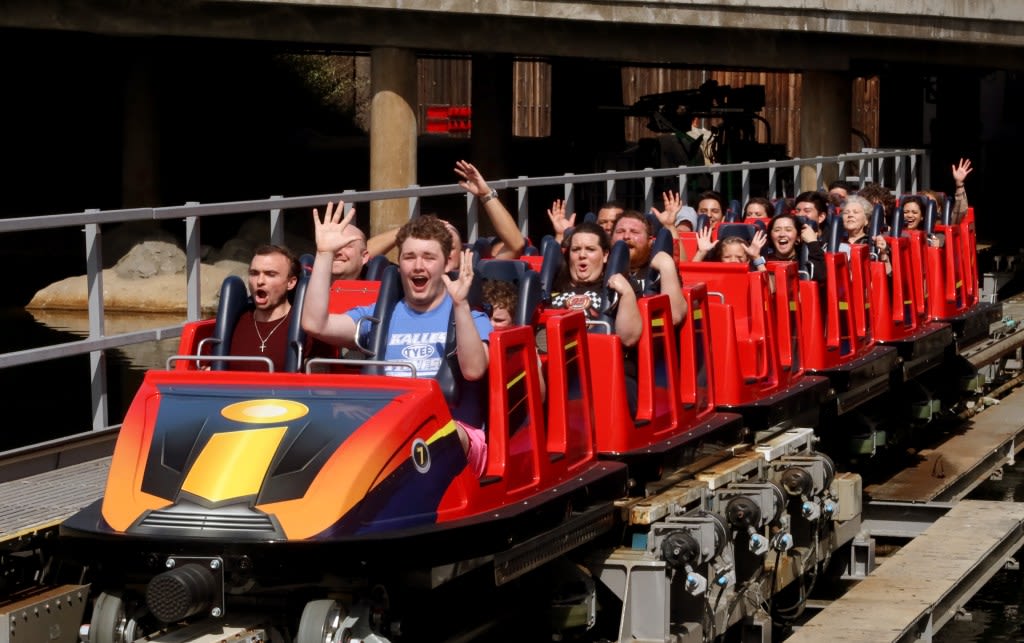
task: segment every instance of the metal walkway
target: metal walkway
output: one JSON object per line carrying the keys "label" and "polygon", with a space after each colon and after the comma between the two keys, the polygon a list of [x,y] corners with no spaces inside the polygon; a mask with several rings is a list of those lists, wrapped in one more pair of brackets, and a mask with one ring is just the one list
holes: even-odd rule
{"label": "metal walkway", "polygon": [[919,461],[915,466],[904,469],[886,481],[868,488],[867,492],[872,501],[909,502],[955,501],[965,496],[971,489],[1005,464],[1013,462],[1017,453],[1024,444],[1024,387],[1002,399],[998,405],[988,408],[968,422],[960,433],[952,436],[940,445],[918,452]]}
{"label": "metal walkway", "polygon": [[788,639],[786,643],[862,641],[928,641],[1012,556],[1024,543],[1024,504],[993,501],[963,500],[841,597],[818,614]]}
{"label": "metal walkway", "polygon": [[111,458],[105,457],[6,482],[0,484],[0,545],[55,528],[65,519],[99,498],[103,491]]}

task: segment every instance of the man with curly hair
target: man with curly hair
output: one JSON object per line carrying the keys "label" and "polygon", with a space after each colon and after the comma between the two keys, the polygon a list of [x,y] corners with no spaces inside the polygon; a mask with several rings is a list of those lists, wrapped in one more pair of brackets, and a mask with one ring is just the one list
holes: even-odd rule
{"label": "man with curly hair", "polygon": [[[422,216],[413,219],[400,228],[396,236],[399,270],[404,296],[396,306],[389,326],[386,353],[375,357],[390,361],[413,361],[418,376],[435,378],[444,359],[450,319],[454,319],[456,356],[464,383],[470,388],[483,385],[489,362],[489,354],[486,342],[492,327],[485,314],[471,309],[468,299],[473,273],[470,251],[464,251],[457,278],[453,279],[445,272],[452,246],[452,236],[443,221],[431,216]],[[345,231],[354,216],[352,209],[345,213],[344,203],[339,202],[336,209],[329,202],[323,220],[314,208],[314,223],[317,252],[306,295],[302,317],[303,328],[310,334],[331,344],[352,348],[360,331],[357,321],[373,314],[373,305],[360,307],[338,314],[328,314],[332,260],[346,237]],[[482,427],[485,410],[478,403],[481,396],[464,392],[457,407],[452,409],[469,465],[480,476],[486,463],[486,443]],[[386,371],[389,375],[408,376],[408,369],[394,368]]]}

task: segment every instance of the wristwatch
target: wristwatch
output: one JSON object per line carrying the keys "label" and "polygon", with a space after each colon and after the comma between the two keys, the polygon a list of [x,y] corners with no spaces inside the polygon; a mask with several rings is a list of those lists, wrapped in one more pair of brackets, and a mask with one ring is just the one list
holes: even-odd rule
{"label": "wristwatch", "polygon": [[498,197],[498,192],[496,189],[492,189],[489,194],[485,195],[486,196],[479,197],[480,203],[481,205],[485,204],[491,200]]}
{"label": "wristwatch", "polygon": [[766,264],[766,259],[763,257],[757,257],[750,263],[754,267],[758,267],[762,266]]}

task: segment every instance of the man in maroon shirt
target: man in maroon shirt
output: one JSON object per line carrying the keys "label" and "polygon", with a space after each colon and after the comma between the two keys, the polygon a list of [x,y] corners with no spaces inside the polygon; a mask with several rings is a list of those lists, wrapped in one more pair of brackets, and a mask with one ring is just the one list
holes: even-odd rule
{"label": "man in maroon shirt", "polygon": [[[236,356],[265,356],[272,360],[275,371],[284,371],[287,360],[289,327],[291,322],[292,306],[289,295],[298,282],[300,267],[299,261],[291,251],[281,246],[266,244],[255,249],[248,273],[248,286],[253,306],[242,313],[232,334],[230,354]],[[306,341],[303,357],[327,356],[332,349],[321,342],[313,342],[311,338]],[[232,370],[265,370],[265,364],[258,362],[231,362],[228,367]]]}

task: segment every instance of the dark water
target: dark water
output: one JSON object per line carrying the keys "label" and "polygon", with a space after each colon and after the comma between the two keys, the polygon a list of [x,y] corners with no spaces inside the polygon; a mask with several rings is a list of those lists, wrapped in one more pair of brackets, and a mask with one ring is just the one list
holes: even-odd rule
{"label": "dark water", "polygon": [[[970,616],[968,620],[952,620],[932,639],[937,643],[986,642],[1020,642],[1024,640],[1024,571],[1004,569],[997,573],[965,607]],[[1024,500],[1024,460],[1018,459],[1015,465],[1005,467],[1002,481],[988,481],[969,496],[975,499],[1017,502]],[[1024,561],[1024,549],[1015,554],[1016,561]]]}
{"label": "dark water", "polygon": [[[90,375],[89,358],[87,354],[27,365],[0,369],[0,393],[6,416],[11,419],[0,434],[0,451],[90,430],[92,426],[91,396],[88,384]],[[0,353],[44,347],[82,339],[87,336],[88,320],[84,313],[64,313],[32,314],[20,308],[0,308]],[[167,356],[176,352],[177,338],[107,351],[108,424],[120,423],[146,369],[163,365]],[[107,315],[106,334],[172,325],[182,320],[176,317],[135,315]]]}

